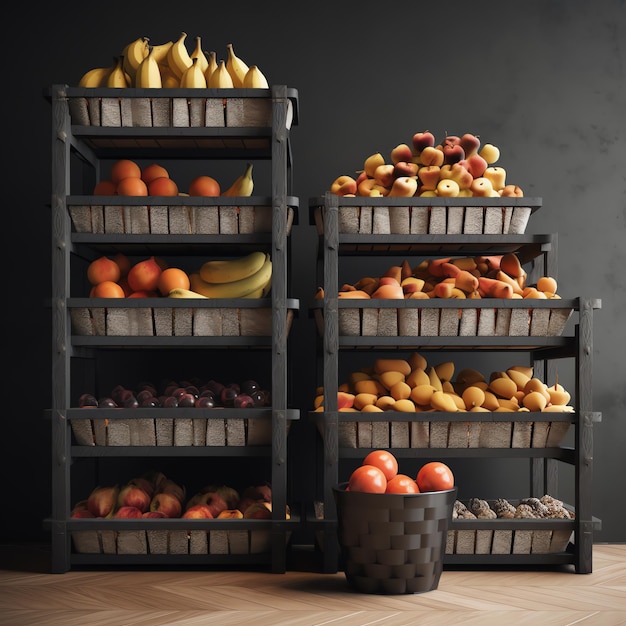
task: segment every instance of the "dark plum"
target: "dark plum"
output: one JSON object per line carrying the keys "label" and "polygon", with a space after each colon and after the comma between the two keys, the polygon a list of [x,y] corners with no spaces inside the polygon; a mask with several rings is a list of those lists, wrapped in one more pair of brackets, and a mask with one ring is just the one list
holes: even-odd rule
{"label": "dark plum", "polygon": [[83,408],[84,407],[98,407],[98,402],[97,398],[93,395],[88,393],[83,393],[79,398],[79,407]]}
{"label": "dark plum", "polygon": [[141,407],[145,407],[149,408],[152,407],[156,408],[161,406],[160,402],[159,402],[158,398],[157,398],[153,396],[143,398],[139,403],[140,408]]}
{"label": "dark plum", "polygon": [[156,393],[152,393],[149,389],[145,388],[137,392],[136,397],[140,405],[142,404],[144,400],[156,397]]}
{"label": "dark plum", "polygon": [[234,401],[233,406],[236,408],[251,408],[255,407],[255,404],[253,398],[247,394],[242,393],[237,395]]}
{"label": "dark plum", "polygon": [[238,391],[235,387],[229,386],[225,386],[220,395],[220,399],[223,406],[228,407],[233,407],[235,398],[239,395]]}
{"label": "dark plum", "polygon": [[260,389],[260,385],[254,380],[246,380],[241,383],[240,388],[240,392],[244,394],[251,395],[256,391]]}
{"label": "dark plum", "polygon": [[204,388],[210,390],[214,391],[215,395],[219,397],[219,395],[225,386],[221,383],[212,379],[211,378],[204,386]]}
{"label": "dark plum", "polygon": [[266,401],[266,397],[264,392],[260,389],[250,394],[249,394],[253,401],[255,407],[261,407],[265,406]]}
{"label": "dark plum", "polygon": [[168,396],[163,400],[162,405],[165,408],[176,408],[179,406],[178,399],[174,396]]}
{"label": "dark plum", "polygon": [[212,396],[200,396],[195,403],[195,408],[214,408],[216,405],[215,398]]}
{"label": "dark plum", "polygon": [[192,394],[196,399],[199,397],[200,393],[199,388],[194,385],[187,385],[189,386],[185,387],[186,392]]}
{"label": "dark plum", "polygon": [[178,399],[178,406],[186,408],[189,407],[194,407],[196,399],[194,395],[187,393],[183,393]]}
{"label": "dark plum", "polygon": [[129,395],[126,395],[126,396],[123,401],[123,407],[126,408],[136,408],[140,405],[136,397],[132,394]]}
{"label": "dark plum", "polygon": [[118,406],[116,402],[110,397],[104,397],[99,399],[98,406],[100,408],[117,408]]}

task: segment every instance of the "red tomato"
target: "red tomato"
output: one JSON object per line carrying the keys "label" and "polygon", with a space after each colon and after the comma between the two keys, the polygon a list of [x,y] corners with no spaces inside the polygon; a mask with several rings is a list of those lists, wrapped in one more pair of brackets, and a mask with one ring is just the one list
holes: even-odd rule
{"label": "red tomato", "polygon": [[454,476],[450,468],[442,462],[430,462],[422,466],[418,472],[416,479],[420,492],[439,491],[447,490],[454,487]]}
{"label": "red tomato", "polygon": [[375,450],[366,455],[363,461],[362,465],[372,465],[382,470],[387,480],[391,480],[398,472],[398,464],[397,460],[393,454],[386,450]]}
{"label": "red tomato", "polygon": [[407,494],[420,492],[418,485],[414,479],[404,474],[398,474],[388,481],[385,493],[403,493]]}
{"label": "red tomato", "polygon": [[387,485],[387,480],[382,470],[372,465],[361,465],[353,471],[349,479],[348,489],[355,492],[384,493]]}

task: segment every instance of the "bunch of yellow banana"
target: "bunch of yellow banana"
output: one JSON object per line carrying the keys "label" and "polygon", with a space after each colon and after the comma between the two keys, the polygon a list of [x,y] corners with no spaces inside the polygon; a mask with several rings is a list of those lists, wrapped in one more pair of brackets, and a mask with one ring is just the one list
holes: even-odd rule
{"label": "bunch of yellow banana", "polygon": [[247,197],[251,196],[254,188],[254,183],[252,175],[253,164],[248,163],[244,174],[240,175],[227,190],[222,193],[223,196],[243,196]]}
{"label": "bunch of yellow banana", "polygon": [[131,84],[134,83],[136,74],[140,64],[148,56],[149,50],[149,39],[146,37],[140,37],[126,45],[122,50],[123,64],[123,70],[131,77]]}
{"label": "bunch of yellow banana", "polygon": [[272,264],[270,254],[260,251],[255,251],[245,256],[226,260],[213,260],[205,262],[197,272],[190,274],[190,290],[209,298],[249,298],[264,297],[269,290],[272,274]]}
{"label": "bunch of yellow banana", "polygon": [[188,33],[182,32],[179,37],[168,50],[166,60],[167,60],[167,64],[174,75],[179,79],[181,78],[186,70],[192,66],[192,60],[186,47],[185,41]]}

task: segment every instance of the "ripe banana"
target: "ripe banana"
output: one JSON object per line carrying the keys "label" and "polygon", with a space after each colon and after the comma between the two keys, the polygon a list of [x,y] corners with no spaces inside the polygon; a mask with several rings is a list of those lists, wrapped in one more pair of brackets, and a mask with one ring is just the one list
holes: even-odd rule
{"label": "ripe banana", "polygon": [[150,40],[146,37],[141,37],[126,45],[123,49],[122,53],[123,59],[123,69],[131,78],[131,85],[134,81],[137,70],[142,61],[148,56],[149,50],[148,41]]}
{"label": "ripe banana", "polygon": [[131,83],[130,78],[123,69],[123,57],[116,57],[116,65],[107,78],[106,83],[106,87],[111,88],[120,88],[129,87]]}
{"label": "ripe banana", "polygon": [[159,64],[166,64],[167,54],[169,50],[173,45],[173,41],[169,41],[161,44],[150,46],[150,49],[153,51],[153,55]]}
{"label": "ripe banana", "polygon": [[269,84],[266,78],[261,71],[256,65],[251,65],[249,69],[244,78],[243,87],[246,88],[269,88]]}
{"label": "ripe banana", "polygon": [[140,64],[137,69],[135,76],[135,87],[140,88],[161,88],[163,85],[159,66],[154,56],[154,51],[152,48],[148,55]]}
{"label": "ripe banana", "polygon": [[253,164],[248,163],[246,169],[245,173],[238,177],[230,187],[226,191],[221,194],[224,196],[251,196],[253,191],[254,185],[252,174]]}
{"label": "ripe banana", "polygon": [[208,86],[210,88],[233,88],[234,84],[231,76],[227,69],[224,61],[220,60],[216,69],[210,74]]}
{"label": "ripe banana", "polygon": [[206,70],[209,63],[207,58],[205,54],[202,49],[201,37],[197,36],[195,39],[195,47],[190,56],[191,59],[197,58],[203,74]]}
{"label": "ripe banana", "polygon": [[236,56],[232,43],[227,44],[228,54],[226,65],[226,67],[233,81],[234,87],[239,88],[243,87],[243,83],[245,76],[249,69],[246,63],[240,58]]}
{"label": "ripe banana", "polygon": [[236,259],[218,260],[211,260],[206,262],[200,267],[199,274],[204,281],[210,283],[225,283],[237,281],[250,276],[258,272],[266,261],[266,253],[262,251],[255,251],[247,255]]}
{"label": "ripe banana", "polygon": [[211,85],[210,84],[210,77],[214,71],[218,68],[216,57],[216,52],[211,50],[208,54],[208,65],[204,73],[207,81],[207,86]]}
{"label": "ripe banana", "polygon": [[106,86],[107,79],[115,66],[115,64],[107,68],[94,68],[86,72],[81,78],[78,84],[79,87],[85,87],[89,88],[104,87]]}
{"label": "ripe banana", "polygon": [[243,298],[255,292],[258,288],[266,285],[271,278],[272,272],[272,262],[269,254],[266,254],[265,260],[261,268],[255,273],[245,278],[233,282],[223,283],[209,283],[203,280],[198,272],[190,274],[191,289],[209,298]]}
{"label": "ripe banana", "polygon": [[183,74],[180,80],[180,88],[199,88],[206,89],[207,87],[206,79],[197,59],[199,58],[192,58],[192,64]]}
{"label": "ripe banana", "polygon": [[185,44],[187,33],[181,32],[180,36],[173,44],[170,48],[167,54],[167,64],[175,75],[180,79],[185,71],[187,69],[192,66],[192,61]]}
{"label": "ripe banana", "polygon": [[162,86],[164,88],[176,88],[180,87],[180,80],[171,70],[167,64],[158,64],[161,76]]}
{"label": "ripe banana", "polygon": [[207,297],[191,290],[180,288],[174,288],[168,293],[168,297],[173,298],[186,299],[203,298]]}

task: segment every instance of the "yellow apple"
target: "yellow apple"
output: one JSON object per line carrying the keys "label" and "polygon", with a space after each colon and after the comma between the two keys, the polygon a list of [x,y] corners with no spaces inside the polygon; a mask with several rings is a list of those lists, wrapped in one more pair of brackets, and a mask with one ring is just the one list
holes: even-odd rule
{"label": "yellow apple", "polygon": [[503,190],[505,186],[506,176],[506,171],[504,168],[497,166],[488,166],[484,171],[483,176],[491,181],[493,189],[497,191]]}
{"label": "yellow apple", "polygon": [[491,165],[497,162],[500,157],[500,151],[498,147],[492,144],[486,143],[479,151],[479,155],[484,158],[488,165]]}

